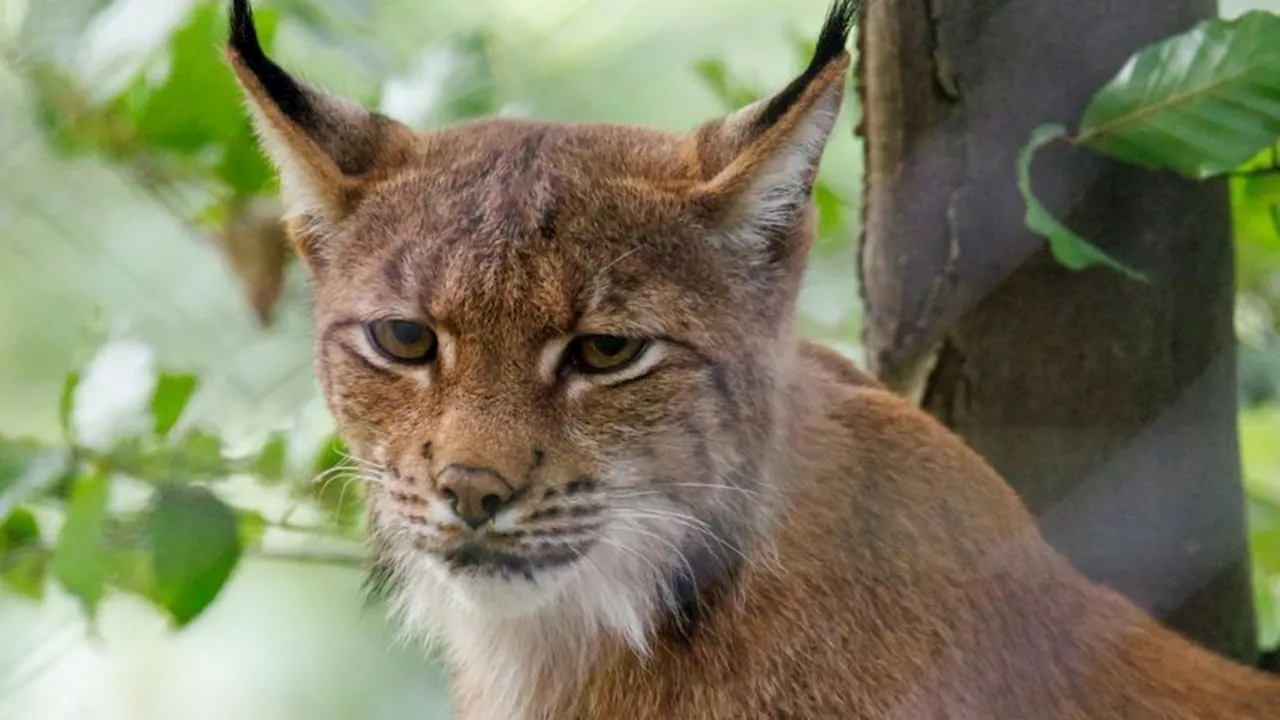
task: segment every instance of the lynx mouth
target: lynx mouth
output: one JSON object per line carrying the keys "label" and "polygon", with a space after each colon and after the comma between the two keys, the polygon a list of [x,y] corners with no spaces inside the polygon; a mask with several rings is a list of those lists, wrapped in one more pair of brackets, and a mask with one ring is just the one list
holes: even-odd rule
{"label": "lynx mouth", "polygon": [[575,562],[582,557],[584,550],[570,547],[546,548],[533,553],[515,553],[492,548],[477,542],[468,542],[441,552],[439,556],[450,571],[459,574],[489,577],[534,579],[538,573],[567,566]]}

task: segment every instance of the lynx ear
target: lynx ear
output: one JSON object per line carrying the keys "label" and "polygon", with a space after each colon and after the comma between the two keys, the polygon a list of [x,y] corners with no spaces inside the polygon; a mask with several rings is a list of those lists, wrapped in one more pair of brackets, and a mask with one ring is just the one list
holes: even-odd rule
{"label": "lynx ear", "polygon": [[370,182],[405,164],[413,148],[414,133],[405,126],[290,76],[264,53],[258,37],[248,0],[232,0],[227,57],[244,91],[264,149],[278,170],[285,207],[300,253],[309,258],[331,229],[354,210]]}
{"label": "lynx ear", "polygon": [[851,59],[845,47],[862,5],[861,0],[835,0],[818,38],[815,54],[806,70],[781,91],[701,128],[696,135],[699,160],[707,179],[695,192],[713,215],[713,224],[724,234],[775,255],[788,253],[789,249],[778,245],[795,236],[808,215],[813,185],[821,156],[839,113]]}

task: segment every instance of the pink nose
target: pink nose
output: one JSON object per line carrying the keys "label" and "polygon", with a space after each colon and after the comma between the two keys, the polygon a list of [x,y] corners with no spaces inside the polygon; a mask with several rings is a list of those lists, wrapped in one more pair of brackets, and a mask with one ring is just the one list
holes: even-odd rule
{"label": "pink nose", "polygon": [[492,519],[495,514],[511,500],[514,494],[513,488],[498,472],[485,468],[477,468],[461,465],[451,465],[439,474],[437,481],[437,488],[451,504],[456,515],[475,530]]}

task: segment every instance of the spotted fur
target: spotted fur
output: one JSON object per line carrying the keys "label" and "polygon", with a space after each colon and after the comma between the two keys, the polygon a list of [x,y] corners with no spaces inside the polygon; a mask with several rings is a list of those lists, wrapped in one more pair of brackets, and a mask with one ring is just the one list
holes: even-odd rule
{"label": "spotted fur", "polygon": [[[1120,597],[1086,581],[1045,544],[1027,512],[1002,479],[951,434],[830,350],[796,339],[793,319],[799,283],[815,228],[810,194],[818,163],[840,108],[849,65],[845,44],[859,3],[836,1],[808,69],[778,94],[684,135],[626,126],[494,119],[419,134],[292,78],[261,53],[247,1],[235,0],[229,54],[267,151],[280,169],[292,236],[314,279],[317,376],[344,438],[367,468],[375,561],[370,584],[408,634],[439,645],[449,661],[458,716],[470,720],[733,718],[1280,718],[1280,689],[1272,682],[1197,648],[1160,627]],[[475,533],[450,511],[439,478],[448,467],[480,468],[509,487],[513,498]],[[411,319],[435,330],[439,352],[430,364],[398,365],[379,355],[362,328],[381,318]],[[645,339],[648,348],[617,373],[583,374],[564,362],[573,339],[588,333]]]}

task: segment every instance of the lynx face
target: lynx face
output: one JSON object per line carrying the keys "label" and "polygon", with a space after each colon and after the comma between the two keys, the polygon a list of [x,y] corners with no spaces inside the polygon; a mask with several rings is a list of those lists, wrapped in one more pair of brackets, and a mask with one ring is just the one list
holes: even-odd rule
{"label": "lynx face", "polygon": [[[600,562],[626,562],[624,547],[643,549],[649,541],[683,545],[686,536],[724,535],[719,512],[745,517],[768,419],[769,344],[738,318],[778,316],[780,303],[770,288],[733,281],[752,272],[748,259],[717,248],[696,205],[683,195],[677,140],[645,132],[503,121],[449,131],[423,141],[419,160],[427,166],[386,181],[356,214],[317,278],[319,375],[330,405],[355,453],[380,467],[370,487],[374,529],[390,551],[424,553],[440,571],[477,593],[537,599],[573,573],[601,573]],[[615,153],[618,141],[659,149],[645,166]],[[777,274],[764,266],[755,275]]]}
{"label": "lynx face", "polygon": [[810,187],[842,98],[851,3],[836,4],[810,68],[780,93],[683,137],[634,128],[493,120],[421,134],[293,79],[260,52],[247,3],[235,2],[229,57],[246,91],[266,149],[279,168],[293,237],[315,280],[318,372],[325,395],[351,451],[369,465],[371,519],[383,575],[409,595],[446,587],[448,602],[495,616],[527,615],[558,601],[596,615],[595,622],[634,630],[656,606],[681,602],[680,588],[732,570],[754,528],[773,512],[767,465],[780,389],[774,383],[795,351],[790,318],[811,234]]}

